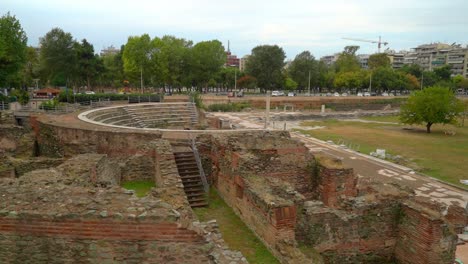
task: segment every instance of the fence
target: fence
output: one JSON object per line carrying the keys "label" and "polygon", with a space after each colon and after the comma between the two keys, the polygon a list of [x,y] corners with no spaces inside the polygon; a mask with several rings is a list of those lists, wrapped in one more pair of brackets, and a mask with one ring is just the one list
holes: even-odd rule
{"label": "fence", "polygon": [[0,104],[0,111],[5,110],[9,110],[10,108],[10,106],[8,102],[1,101]]}

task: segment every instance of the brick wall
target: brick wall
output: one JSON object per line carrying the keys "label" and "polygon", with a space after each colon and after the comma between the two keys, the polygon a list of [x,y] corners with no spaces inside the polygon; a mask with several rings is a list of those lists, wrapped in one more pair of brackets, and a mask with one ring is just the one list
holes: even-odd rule
{"label": "brick wall", "polygon": [[114,157],[135,155],[140,153],[138,146],[155,139],[161,138],[161,133],[155,131],[151,133],[121,130],[106,130],[104,127],[103,130],[81,129],[63,127],[39,121],[32,121],[33,129],[39,145],[41,155],[52,157],[70,157],[74,155],[86,153],[98,153],[107,154]]}
{"label": "brick wall", "polygon": [[283,261],[285,257],[279,249],[279,243],[284,240],[293,241],[295,236],[294,231],[296,220],[296,205],[285,206],[268,204],[241,182],[243,180],[239,177],[232,177],[222,174],[218,174],[216,185],[218,192],[223,199],[247,225],[265,244],[272,252],[277,257]]}
{"label": "brick wall", "polygon": [[319,162],[317,166],[318,172],[318,190],[320,198],[319,198],[326,206],[334,208],[340,208],[344,198],[355,197],[357,196],[357,177],[354,173],[353,168],[334,168],[326,165],[326,163],[321,163]]}
{"label": "brick wall", "polygon": [[403,214],[399,225],[398,238],[395,250],[395,257],[399,263],[424,264],[452,264],[455,254],[457,237],[449,228],[447,224],[443,221],[438,213],[427,209],[420,208],[416,205],[407,203],[403,205]]}
{"label": "brick wall", "polygon": [[313,247],[324,256],[326,263],[391,263],[393,256],[393,252],[397,237],[397,226],[400,209],[398,201],[383,201],[379,204],[368,203],[358,206],[352,211],[347,211],[334,209],[324,206],[319,202],[306,202],[304,209],[298,216],[298,222],[296,226],[296,239],[302,243]]}
{"label": "brick wall", "polygon": [[133,221],[125,222],[108,221],[100,219],[94,220],[76,220],[50,221],[43,219],[27,219],[29,220],[0,218],[0,263],[102,263],[106,262],[135,263],[209,263],[208,252],[204,249],[202,239],[195,232],[180,228],[174,223],[149,223]]}

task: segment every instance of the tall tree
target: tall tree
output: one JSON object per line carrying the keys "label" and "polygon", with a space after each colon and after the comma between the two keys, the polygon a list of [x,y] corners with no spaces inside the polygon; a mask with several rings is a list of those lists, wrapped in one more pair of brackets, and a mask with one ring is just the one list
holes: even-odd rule
{"label": "tall tree", "polygon": [[318,64],[313,55],[308,51],[303,51],[302,53],[298,54],[292,62],[288,69],[289,76],[296,82],[299,87],[304,88],[308,87],[309,83],[309,76],[310,78],[310,84],[312,88],[318,85],[319,74],[318,69]]}
{"label": "tall tree", "polygon": [[368,77],[368,72],[363,70],[359,70],[357,71],[347,72],[343,72],[337,73],[337,74],[334,80],[334,86],[337,88],[347,88],[352,89],[356,88],[357,89],[367,87],[369,78]]}
{"label": "tall tree", "polygon": [[270,90],[281,88],[284,83],[282,71],[284,64],[285,54],[282,48],[276,45],[265,45],[261,46],[258,46],[253,49],[250,57],[246,64],[246,73],[256,78],[258,83],[259,87]]}
{"label": "tall tree", "polygon": [[378,53],[370,56],[369,57],[368,62],[369,68],[372,70],[381,67],[389,67],[391,66],[391,62],[389,57],[384,53]]}
{"label": "tall tree", "polygon": [[422,69],[419,65],[415,64],[406,64],[401,68],[398,70],[412,75],[416,77],[420,80],[421,79]]}
{"label": "tall tree", "polygon": [[92,85],[90,81],[103,71],[103,62],[99,58],[94,52],[94,47],[84,38],[81,43],[76,43],[74,48],[76,53],[77,59],[77,76],[80,82],[85,83],[89,90]]}
{"label": "tall tree", "polygon": [[356,55],[356,53],[359,48],[359,46],[346,46],[343,51],[339,56],[336,62],[336,68],[338,72],[349,72],[356,71],[360,69],[360,64],[358,59]]}
{"label": "tall tree", "polygon": [[122,45],[120,51],[116,54],[108,54],[101,57],[104,67],[103,74],[100,75],[102,84],[114,87],[119,87],[123,84],[124,78],[124,71],[123,66],[122,55],[126,46]]}
{"label": "tall tree", "polygon": [[463,111],[463,103],[455,97],[455,95],[451,89],[444,87],[435,86],[433,87],[429,87],[423,90],[417,91],[410,96],[405,104],[401,107],[400,118],[401,122],[407,124],[425,124],[427,133],[431,133],[431,125],[438,123],[445,124],[456,123],[458,115]]}
{"label": "tall tree", "polygon": [[153,62],[157,67],[158,79],[165,84],[171,86],[180,87],[183,82],[183,78],[184,74],[188,68],[189,60],[189,53],[193,43],[190,41],[184,39],[166,35],[161,38],[156,38],[152,40],[154,46],[158,51],[153,58]]}
{"label": "tall tree", "polygon": [[36,84],[32,81],[35,79],[39,77],[39,72],[40,68],[39,61],[39,55],[36,48],[32,47],[27,47],[26,50],[26,61],[22,69],[21,74],[21,80],[24,85],[31,86]]}
{"label": "tall tree", "polygon": [[209,83],[216,83],[215,81],[219,74],[226,60],[226,56],[224,48],[221,42],[217,40],[210,41],[205,41],[197,43],[191,50],[191,58],[190,71],[195,84],[199,87],[207,87]]}
{"label": "tall tree", "polygon": [[449,65],[443,65],[445,66],[439,67],[434,69],[434,73],[437,75],[439,80],[444,81],[449,81],[451,76],[451,66]]}
{"label": "tall tree", "polygon": [[19,22],[14,15],[12,16],[8,13],[0,18],[0,87],[5,86],[10,86],[17,77],[20,70],[25,62],[26,57],[27,37]]}
{"label": "tall tree", "polygon": [[157,52],[157,50],[154,46],[148,34],[145,34],[141,36],[131,36],[129,37],[122,56],[124,69],[125,74],[135,83],[139,83],[139,81],[142,74],[144,83],[148,83],[151,79],[151,75],[153,74],[153,68],[154,64],[152,61],[153,54]]}
{"label": "tall tree", "polygon": [[71,79],[75,77],[76,71],[76,63],[77,59],[74,47],[76,43],[71,34],[65,32],[59,28],[54,28],[47,33],[44,37],[40,38],[40,47],[41,45],[40,55],[41,67],[45,78],[53,85],[66,85]]}

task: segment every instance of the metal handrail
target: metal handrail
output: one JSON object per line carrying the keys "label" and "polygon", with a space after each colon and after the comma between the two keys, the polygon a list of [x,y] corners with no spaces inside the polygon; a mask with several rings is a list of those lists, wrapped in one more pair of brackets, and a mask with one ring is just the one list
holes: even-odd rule
{"label": "metal handrail", "polygon": [[9,110],[9,104],[8,102],[0,101],[0,110]]}
{"label": "metal handrail", "polygon": [[202,166],[201,161],[198,150],[196,146],[194,138],[191,136],[190,135],[191,144],[194,155],[196,160],[197,166],[200,172],[200,176],[202,180],[203,188],[204,186],[204,190],[207,194],[209,191],[209,186]]}

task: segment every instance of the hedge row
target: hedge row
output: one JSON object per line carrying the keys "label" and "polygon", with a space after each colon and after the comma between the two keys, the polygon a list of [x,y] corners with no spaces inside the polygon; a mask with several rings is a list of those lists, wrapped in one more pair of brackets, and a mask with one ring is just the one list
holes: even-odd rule
{"label": "hedge row", "polygon": [[66,92],[62,91],[59,95],[59,102],[77,102],[79,103],[84,102],[104,100],[116,101],[120,101],[139,102],[160,102],[163,100],[163,96],[159,94],[115,94],[107,93],[85,94],[76,94],[74,95],[70,93],[68,95],[68,99]]}

